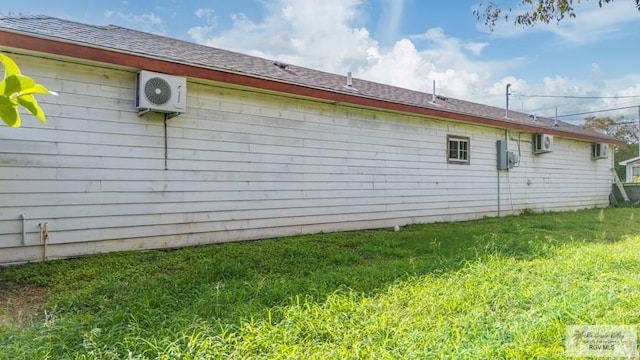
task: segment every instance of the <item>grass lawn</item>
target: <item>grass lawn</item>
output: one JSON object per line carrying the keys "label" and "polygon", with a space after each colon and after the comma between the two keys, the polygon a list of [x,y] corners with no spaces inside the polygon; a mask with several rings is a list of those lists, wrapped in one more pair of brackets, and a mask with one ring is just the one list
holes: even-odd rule
{"label": "grass lawn", "polygon": [[129,252],[0,268],[0,338],[0,359],[277,359],[281,358],[326,359],[565,359],[565,327],[578,324],[637,325],[640,321],[640,212],[630,208],[525,215],[456,223],[442,223],[406,226],[396,233],[393,229],[312,235],[252,242],[215,245],[167,251]]}

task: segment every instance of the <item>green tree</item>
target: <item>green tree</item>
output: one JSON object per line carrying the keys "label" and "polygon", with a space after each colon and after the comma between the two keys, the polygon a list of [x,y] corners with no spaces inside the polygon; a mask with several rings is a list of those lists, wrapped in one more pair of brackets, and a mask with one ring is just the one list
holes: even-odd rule
{"label": "green tree", "polygon": [[627,121],[622,117],[615,119],[608,117],[598,117],[590,116],[585,118],[585,122],[582,126],[589,129],[597,131],[624,141],[626,145],[616,147],[614,154],[614,167],[620,178],[624,181],[626,180],[626,171],[625,167],[618,164],[620,162],[638,156],[639,130],[636,121]]}
{"label": "green tree", "polygon": [[38,104],[34,94],[42,93],[45,94],[54,94],[42,85],[38,84],[30,78],[21,74],[20,70],[16,63],[10,58],[4,54],[0,54],[0,62],[4,68],[5,72],[3,79],[0,83],[0,118],[8,125],[12,127],[18,127],[22,124],[18,109],[18,105],[23,107],[39,119],[42,123],[46,123],[46,118],[44,113]]}
{"label": "green tree", "polygon": [[[567,17],[572,18],[577,17],[573,5],[581,2],[581,0],[522,0],[517,1],[517,14],[514,20],[514,25],[533,26],[538,23],[548,23],[555,20],[558,23]],[[479,20],[483,20],[485,25],[491,29],[495,28],[495,24],[501,19],[508,21],[511,14],[514,9],[510,8],[506,9],[492,1],[480,3],[474,13]],[[600,7],[613,1],[614,0],[597,0]],[[636,9],[640,12],[640,0],[634,0]]]}
{"label": "green tree", "polygon": [[616,119],[609,117],[600,117],[590,116],[585,118],[585,122],[582,126],[589,129],[600,132],[623,141],[629,144],[636,143],[638,142],[638,129],[636,121],[625,121],[624,117],[620,117]]}

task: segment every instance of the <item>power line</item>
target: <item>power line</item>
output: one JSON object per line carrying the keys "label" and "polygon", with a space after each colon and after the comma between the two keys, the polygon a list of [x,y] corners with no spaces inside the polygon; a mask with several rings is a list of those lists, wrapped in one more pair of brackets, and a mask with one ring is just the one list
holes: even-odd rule
{"label": "power line", "polygon": [[581,96],[559,95],[528,95],[520,94],[519,96],[533,98],[557,98],[580,99],[619,99],[636,98],[640,98],[640,95],[624,96]]}
{"label": "power line", "polygon": [[561,115],[556,116],[559,118],[564,117],[593,114],[598,113],[611,111],[629,109],[635,108],[639,107],[636,104],[635,106],[631,106],[614,108],[592,111],[577,113]]}

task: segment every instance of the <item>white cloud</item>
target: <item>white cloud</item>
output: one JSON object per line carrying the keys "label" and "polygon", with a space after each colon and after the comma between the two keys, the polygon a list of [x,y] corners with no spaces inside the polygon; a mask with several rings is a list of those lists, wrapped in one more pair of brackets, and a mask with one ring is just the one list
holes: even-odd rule
{"label": "white cloud", "polygon": [[[585,101],[553,98],[531,97],[526,95],[576,95],[595,96],[617,92],[613,89],[626,88],[629,92],[638,91],[638,86],[629,86],[631,79],[620,79],[617,83],[598,81],[584,81],[558,76],[549,76],[540,82],[532,83],[510,75],[517,68],[533,61],[530,57],[519,56],[499,61],[487,61],[482,59],[483,52],[490,44],[486,42],[475,42],[450,36],[441,28],[426,29],[424,33],[397,40],[391,47],[382,46],[362,24],[364,0],[275,0],[267,3],[263,18],[253,19],[239,13],[232,16],[233,24],[228,30],[216,29],[215,37],[201,26],[192,27],[189,33],[195,41],[203,44],[339,74],[351,71],[355,77],[427,92],[432,92],[432,81],[436,81],[438,94],[503,107],[505,103],[505,85],[512,83],[511,109],[546,116],[554,115],[556,105],[562,114],[604,105],[602,101],[591,101],[585,105]],[[198,17],[206,20],[212,13],[203,10],[196,13]],[[598,67],[592,67],[594,79],[600,77]]]}
{"label": "white cloud", "polygon": [[604,88],[605,86],[605,82],[601,80],[601,70],[600,65],[596,63],[592,63],[591,66],[591,80],[593,85],[600,88]]}
{"label": "white cloud", "polygon": [[[232,27],[214,36],[205,37],[199,27],[190,28],[189,33],[195,41],[212,46],[241,52],[298,65],[335,73],[345,73],[351,70],[355,77],[430,92],[433,80],[437,80],[439,93],[461,98],[470,98],[483,92],[490,72],[508,68],[507,64],[494,64],[470,61],[468,55],[479,56],[488,43],[465,42],[449,36],[440,28],[429,29],[425,33],[397,41],[391,48],[382,47],[366,28],[355,26],[361,19],[361,0],[327,0],[320,2],[313,0],[281,0],[271,3],[263,19],[251,19],[242,14],[234,14]],[[412,39],[428,43],[423,49],[417,49]],[[389,2],[401,14],[402,2]],[[390,23],[390,29],[397,25],[393,19]],[[333,14],[330,18],[318,14]]]}
{"label": "white cloud", "polygon": [[608,37],[615,36],[624,31],[624,24],[628,22],[633,22],[637,21],[638,15],[635,6],[632,2],[613,2],[606,4],[601,8],[594,2],[576,5],[577,17],[566,22],[562,22],[557,26],[548,26],[547,30],[552,32],[564,41],[569,43],[578,44],[594,43]]}
{"label": "white cloud", "polygon": [[234,15],[232,28],[217,35],[205,38],[201,37],[191,29],[190,33],[195,41],[208,45],[241,52],[294,64],[332,72],[345,73],[366,63],[368,49],[377,46],[377,42],[371,38],[369,32],[364,28],[349,26],[359,20],[359,6],[362,0],[327,0],[319,2],[314,0],[281,0],[269,4],[264,18],[257,20],[251,19],[240,13]]}
{"label": "white cloud", "polygon": [[198,18],[202,18],[206,19],[208,25],[215,25],[216,21],[215,11],[213,9],[207,8],[198,8],[194,13]]}
{"label": "white cloud", "polygon": [[383,7],[381,13],[385,15],[385,16],[381,18],[380,25],[382,31],[383,41],[386,43],[392,42],[397,37],[402,20],[402,17],[404,9],[404,0],[383,0],[382,3]]}
{"label": "white cloud", "polygon": [[109,19],[114,18],[124,22],[128,24],[134,25],[134,27],[139,28],[144,31],[159,34],[163,34],[163,22],[161,18],[157,16],[152,12],[151,13],[137,14],[118,12],[109,10],[105,12],[105,18]]}
{"label": "white cloud", "polygon": [[628,108],[600,114],[594,114],[597,116],[610,116],[617,117],[622,116],[628,119],[632,119],[637,120],[640,115],[637,106],[640,100],[640,74],[630,74],[619,78],[606,80],[602,82],[603,86],[600,88],[602,96],[617,96],[617,99],[604,99],[594,102],[590,109],[597,110],[604,108]]}
{"label": "white cloud", "polygon": [[560,22],[553,21],[548,24],[538,23],[532,27],[527,27],[514,24],[512,20],[524,11],[520,9],[514,9],[507,21],[499,20],[492,32],[482,23],[477,24],[477,29],[495,36],[509,38],[525,36],[529,36],[535,33],[553,33],[559,41],[573,45],[581,45],[598,42],[606,38],[621,35],[625,30],[625,24],[638,21],[638,13],[633,2],[627,1],[611,2],[600,7],[596,1],[587,1],[573,5],[576,15],[575,19],[567,17]]}
{"label": "white cloud", "polygon": [[373,81],[392,84],[398,86],[419,90],[425,90],[430,87],[431,80],[437,80],[433,78],[436,68],[435,64],[425,59],[410,40],[403,39],[395,43],[397,44],[389,51],[385,51],[381,53],[381,49],[374,47],[369,51],[367,64],[356,72],[357,76]]}
{"label": "white cloud", "polygon": [[464,48],[469,51],[472,55],[476,56],[480,56],[482,52],[489,44],[485,42],[481,43],[475,42],[468,42],[464,44]]}
{"label": "white cloud", "polygon": [[188,34],[197,42],[205,42],[208,36],[213,32],[217,25],[217,18],[213,9],[207,8],[198,8],[194,13],[195,16],[200,19],[204,19],[206,21],[206,25],[202,26],[197,26],[193,27],[188,30]]}
{"label": "white cloud", "polygon": [[[640,75],[630,75],[622,78],[606,81],[601,81],[596,83],[558,76],[545,77],[540,83],[530,83],[512,76],[504,78],[494,83],[488,93],[494,95],[495,105],[504,107],[506,102],[505,93],[507,83],[511,83],[510,109],[553,118],[557,110],[560,119],[574,123],[580,123],[588,114],[581,113],[632,106],[638,103],[638,98],[623,98],[627,96],[640,96]],[[594,113],[593,116],[609,116],[616,117],[623,116],[630,119],[637,118],[638,108],[625,109]],[[576,116],[564,117],[571,114],[581,114]]]}

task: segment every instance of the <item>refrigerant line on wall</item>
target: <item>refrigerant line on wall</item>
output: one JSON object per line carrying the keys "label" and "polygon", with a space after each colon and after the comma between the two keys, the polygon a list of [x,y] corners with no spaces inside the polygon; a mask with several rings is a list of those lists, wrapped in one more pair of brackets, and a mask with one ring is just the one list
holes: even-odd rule
{"label": "refrigerant line on wall", "polygon": [[514,210],[512,192],[510,180],[509,171],[507,171],[507,186],[509,193],[509,202],[511,206],[511,211],[513,212]]}
{"label": "refrigerant line on wall", "polygon": [[165,114],[164,117],[164,170],[168,170],[168,137],[167,126],[168,114]]}

